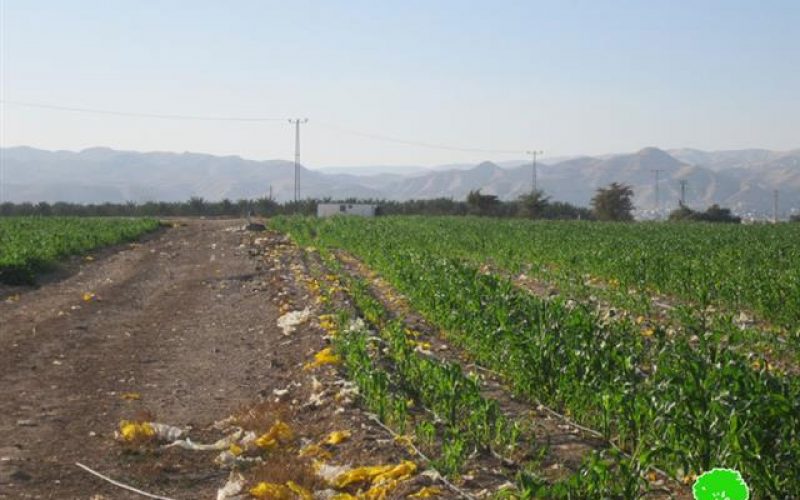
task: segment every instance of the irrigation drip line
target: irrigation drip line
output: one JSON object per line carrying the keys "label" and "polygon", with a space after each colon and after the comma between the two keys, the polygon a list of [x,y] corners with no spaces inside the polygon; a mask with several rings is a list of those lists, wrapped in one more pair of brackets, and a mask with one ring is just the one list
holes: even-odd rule
{"label": "irrigation drip line", "polygon": [[[564,415],[541,403],[537,398],[532,401],[537,405],[537,409],[540,409],[553,416],[563,421],[568,425],[589,434],[599,438],[606,442],[614,449],[627,458],[632,459],[634,457],[621,448],[611,440],[606,438],[602,433],[594,429],[581,425]],[[466,366],[486,372],[500,379],[504,378],[501,374],[495,371],[473,363]],[[667,478],[678,481],[674,477],[663,470],[649,464],[648,469],[660,474]]]}
{"label": "irrigation drip line", "polygon": [[96,471],[81,463],[76,462],[75,465],[93,475],[118,487],[146,497],[158,500],[176,500],[172,498],[149,493],[125,484],[115,480]]}
{"label": "irrigation drip line", "polygon": [[[444,477],[439,471],[432,467],[432,468],[438,475],[440,480],[449,488],[465,498],[472,500],[477,500],[477,498],[456,486]],[[402,439],[403,437],[396,433],[390,428],[381,422],[375,414],[367,413],[368,418],[377,424],[392,436],[396,440]],[[405,439],[402,441],[412,448],[417,455],[430,465],[432,464],[432,460],[419,450],[410,440]]]}

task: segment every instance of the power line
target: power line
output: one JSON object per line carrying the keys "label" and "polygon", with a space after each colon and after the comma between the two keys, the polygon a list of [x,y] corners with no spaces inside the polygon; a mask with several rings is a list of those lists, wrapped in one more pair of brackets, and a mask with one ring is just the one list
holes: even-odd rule
{"label": "power line", "polygon": [[[0,104],[68,112],[131,117],[177,120],[202,121],[225,122],[274,122],[283,121],[285,118],[267,117],[210,116],[132,112],[116,110],[58,105],[43,103],[12,101],[0,99]],[[435,149],[464,152],[492,154],[524,154],[524,149],[515,150],[493,149],[460,147],[399,138],[370,133],[354,130],[328,123],[321,122],[320,125],[341,133],[359,136],[385,142]]]}
{"label": "power line", "polygon": [[144,113],[101,109],[78,107],[64,106],[40,103],[20,102],[14,101],[0,100],[1,104],[70,112],[120,116],[163,119],[180,120],[207,121],[259,122],[283,121],[285,118],[259,117],[210,116],[196,115],[164,114],[152,113]]}

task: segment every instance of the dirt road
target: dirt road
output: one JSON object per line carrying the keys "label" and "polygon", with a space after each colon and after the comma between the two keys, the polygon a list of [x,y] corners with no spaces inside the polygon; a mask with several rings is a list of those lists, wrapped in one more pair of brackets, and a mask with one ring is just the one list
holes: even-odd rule
{"label": "dirt road", "polygon": [[[77,468],[73,463],[80,462],[115,477],[129,478],[137,460],[110,439],[119,421],[146,410],[162,421],[179,425],[207,425],[275,386],[274,372],[265,368],[265,351],[277,335],[275,306],[264,296],[264,272],[240,245],[244,233],[225,230],[243,224],[239,221],[192,220],[146,240],[85,263],[70,277],[20,294],[18,300],[0,302],[0,486],[0,498],[89,498],[97,494],[110,498],[128,498],[124,492],[107,485]],[[161,466],[151,479],[138,477],[134,481],[180,498],[210,497],[223,481],[225,473],[186,462]],[[125,400],[123,393],[140,393],[141,400]],[[88,292],[95,296],[87,301],[82,296]]]}

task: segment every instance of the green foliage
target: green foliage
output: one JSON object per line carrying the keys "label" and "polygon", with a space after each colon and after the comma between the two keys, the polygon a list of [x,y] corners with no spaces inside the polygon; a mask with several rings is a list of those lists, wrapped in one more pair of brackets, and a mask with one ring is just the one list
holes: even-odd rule
{"label": "green foliage", "polygon": [[112,219],[57,217],[0,217],[0,281],[13,284],[31,283],[37,273],[47,270],[58,260],[70,255],[81,254],[98,247],[109,245],[132,240],[144,233],[156,229],[159,224],[155,219]]}
{"label": "green foliage", "polygon": [[694,211],[683,205],[670,213],[669,220],[674,221],[699,221],[717,223],[741,223],[741,218],[732,215],[730,209],[723,208],[716,204],[708,208],[705,212],[700,212]]}
{"label": "green foliage", "polygon": [[[752,366],[752,359],[727,347],[733,334],[687,316],[677,336],[659,328],[647,335],[632,320],[606,322],[591,309],[522,292],[507,280],[482,272],[474,262],[478,258],[507,265],[524,263],[527,258],[554,259],[561,267],[616,272],[644,288],[652,282],[670,284],[677,270],[679,278],[693,278],[679,272],[682,262],[691,262],[707,281],[694,281],[694,288],[678,288],[694,295],[702,305],[738,280],[758,288],[762,269],[771,277],[781,277],[783,313],[797,319],[797,246],[786,243],[799,236],[796,229],[717,226],[608,225],[540,223],[471,219],[443,219],[323,220],[294,218],[276,220],[274,224],[306,244],[348,250],[376,270],[407,296],[413,307],[442,329],[478,363],[503,374],[516,393],[564,411],[583,424],[602,430],[606,437],[633,455],[636,466],[656,465],[678,476],[691,472],[698,473],[719,465],[738,468],[758,491],[777,496],[800,487],[800,380]],[[764,261],[762,253],[780,251],[784,261]],[[739,251],[749,256],[746,267],[730,257]],[[768,291],[777,284],[761,283]],[[553,263],[539,260],[537,267]]]}
{"label": "green foliage", "polygon": [[486,195],[481,193],[479,189],[474,191],[470,191],[466,199],[467,203],[470,208],[470,213],[478,215],[494,215],[497,211],[501,204],[500,201],[496,195]]}
{"label": "green foliage", "polygon": [[550,198],[543,193],[540,189],[520,196],[518,200],[519,209],[519,213],[522,217],[534,219],[542,218],[550,203]]}
{"label": "green foliage", "polygon": [[598,188],[594,197],[592,198],[591,203],[595,217],[599,220],[606,221],[633,221],[632,211],[634,207],[632,202],[633,190],[630,186],[614,182],[607,187],[603,188]]}
{"label": "green foliage", "polygon": [[[428,447],[435,456],[434,465],[440,472],[449,475],[458,475],[470,451],[495,449],[503,451],[515,447],[519,436],[519,430],[501,414],[496,402],[485,399],[481,394],[478,382],[463,374],[459,364],[442,362],[416,351],[413,344],[407,336],[404,323],[397,319],[389,319],[389,312],[369,292],[367,284],[361,279],[342,273],[339,277],[362,315],[377,329],[377,336],[364,326],[358,326],[346,315],[339,315],[339,333],[334,339],[335,350],[341,355],[349,377],[354,380],[367,407],[376,413],[379,419],[403,433],[411,416],[407,410],[407,401],[413,401],[421,405],[435,417],[435,423],[417,417],[414,429],[421,444]],[[326,260],[330,269],[337,273],[339,265],[328,255]]]}

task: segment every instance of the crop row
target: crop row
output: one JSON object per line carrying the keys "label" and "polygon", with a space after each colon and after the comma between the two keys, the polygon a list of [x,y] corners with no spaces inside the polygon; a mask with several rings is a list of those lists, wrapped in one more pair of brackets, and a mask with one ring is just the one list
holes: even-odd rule
{"label": "crop row", "polygon": [[766,319],[796,328],[800,320],[800,227],[790,225],[768,226],[726,226],[698,224],[608,224],[569,222],[506,220],[456,217],[387,217],[367,221],[347,220],[328,221],[315,227],[323,233],[363,232],[376,239],[384,238],[427,249],[433,253],[467,258],[471,260],[488,259],[509,270],[524,269],[547,277],[564,273],[579,282],[587,275],[604,279],[624,290],[656,291],[691,301],[697,305],[722,305],[736,312],[742,309],[754,311]]}
{"label": "crop row", "polygon": [[[464,374],[459,364],[438,360],[415,349],[415,332],[407,328],[402,318],[394,317],[372,293],[364,280],[343,270],[335,259],[325,251],[327,268],[334,271],[361,315],[377,333],[357,321],[348,313],[339,308],[333,342],[337,352],[342,358],[349,377],[356,382],[365,405],[377,414],[380,420],[391,425],[400,433],[406,433],[409,422],[413,422],[414,440],[434,458],[430,465],[444,473],[456,478],[472,455],[497,450],[505,454],[526,443],[518,425],[502,415],[496,402],[481,396],[479,379]],[[627,457],[610,450],[588,454],[580,468],[565,479],[551,484],[536,473],[537,463],[529,462],[515,475],[515,490],[507,490],[505,495],[517,498],[536,498],[633,497],[647,491],[641,468]],[[421,407],[434,416],[433,421],[424,413],[410,413],[409,408]]]}
{"label": "crop row", "polygon": [[0,282],[14,283],[30,283],[37,273],[47,270],[60,259],[72,255],[81,254],[99,247],[124,242],[131,241],[142,234],[157,228],[159,224],[156,219],[85,218],[72,217],[0,217]]}
{"label": "crop row", "polygon": [[[687,476],[723,466],[739,469],[751,485],[762,494],[782,497],[788,492],[800,493],[800,381],[776,375],[763,368],[753,369],[749,359],[724,347],[721,334],[687,318],[687,335],[668,335],[661,327],[647,333],[631,321],[602,322],[591,309],[567,304],[558,299],[548,301],[520,291],[506,280],[485,274],[459,259],[445,257],[430,248],[442,243],[417,238],[402,240],[403,230],[393,235],[386,227],[344,220],[320,223],[299,219],[276,220],[276,224],[305,243],[349,250],[386,278],[409,298],[411,304],[432,322],[448,331],[451,339],[465,348],[479,363],[503,374],[518,393],[566,412],[580,422],[602,430],[606,437],[633,455],[640,464],[658,466],[676,476]],[[381,224],[406,224],[394,218]]]}

